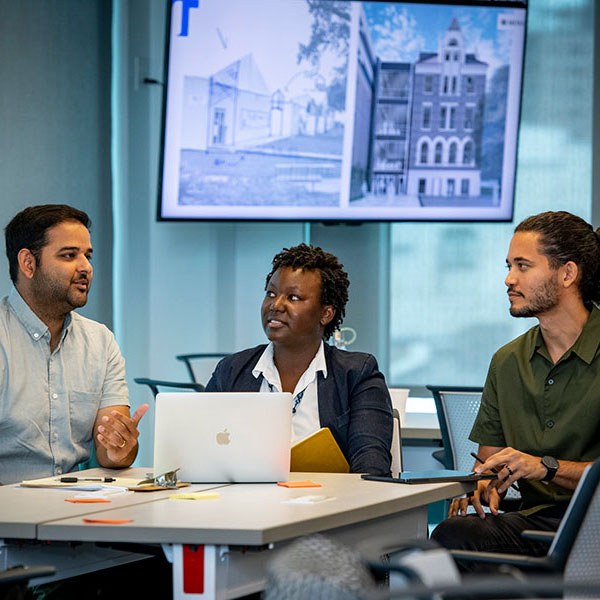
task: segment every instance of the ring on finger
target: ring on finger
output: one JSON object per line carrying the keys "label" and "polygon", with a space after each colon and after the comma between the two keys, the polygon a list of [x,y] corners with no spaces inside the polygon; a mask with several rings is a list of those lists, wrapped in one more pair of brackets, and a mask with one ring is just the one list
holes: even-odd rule
{"label": "ring on finger", "polygon": [[509,476],[513,476],[513,471],[511,469],[508,465],[505,465],[505,467],[509,474]]}
{"label": "ring on finger", "polygon": [[121,444],[119,444],[119,448],[124,448],[126,444],[126,440],[124,439],[123,439]]}

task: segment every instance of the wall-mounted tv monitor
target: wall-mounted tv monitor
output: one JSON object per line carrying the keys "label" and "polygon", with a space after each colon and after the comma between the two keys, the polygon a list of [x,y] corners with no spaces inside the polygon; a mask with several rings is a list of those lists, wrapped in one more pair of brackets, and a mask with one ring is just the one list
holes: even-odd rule
{"label": "wall-mounted tv monitor", "polygon": [[512,220],[526,22],[526,2],[476,1],[417,2],[334,0],[171,0],[170,5],[158,217],[162,220],[447,221],[507,221]]}

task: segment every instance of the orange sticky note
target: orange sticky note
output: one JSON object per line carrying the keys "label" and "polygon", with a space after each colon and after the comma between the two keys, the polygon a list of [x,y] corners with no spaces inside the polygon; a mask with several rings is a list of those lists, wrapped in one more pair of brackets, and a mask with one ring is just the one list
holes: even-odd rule
{"label": "orange sticky note", "polygon": [[111,502],[111,500],[104,498],[95,498],[91,497],[89,498],[66,498],[65,501],[73,503],[107,503]]}
{"label": "orange sticky note", "polygon": [[87,518],[83,518],[83,521],[87,523],[106,524],[121,524],[133,522],[133,519],[99,519]]}
{"label": "orange sticky note", "polygon": [[302,481],[298,481],[278,482],[276,485],[289,488],[307,488],[322,487],[322,485],[309,480]]}

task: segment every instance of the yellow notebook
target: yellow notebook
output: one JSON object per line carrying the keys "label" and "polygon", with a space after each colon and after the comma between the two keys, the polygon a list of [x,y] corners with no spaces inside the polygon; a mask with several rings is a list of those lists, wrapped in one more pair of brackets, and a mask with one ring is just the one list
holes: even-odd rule
{"label": "yellow notebook", "polygon": [[318,472],[341,473],[348,473],[350,469],[347,461],[331,432],[329,428],[325,427],[295,443],[291,448],[291,472]]}

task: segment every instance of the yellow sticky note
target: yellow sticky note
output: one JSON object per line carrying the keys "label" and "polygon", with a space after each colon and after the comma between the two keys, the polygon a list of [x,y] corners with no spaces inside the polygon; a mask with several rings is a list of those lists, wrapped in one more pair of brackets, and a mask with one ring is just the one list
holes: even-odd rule
{"label": "yellow sticky note", "polygon": [[189,493],[182,493],[172,494],[169,498],[173,500],[207,500],[218,499],[221,495],[217,492],[191,492]]}

